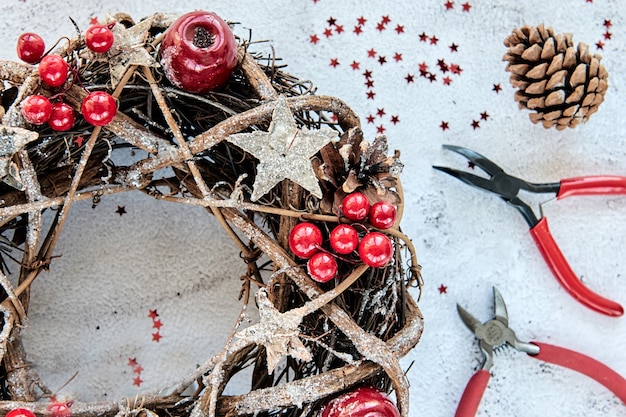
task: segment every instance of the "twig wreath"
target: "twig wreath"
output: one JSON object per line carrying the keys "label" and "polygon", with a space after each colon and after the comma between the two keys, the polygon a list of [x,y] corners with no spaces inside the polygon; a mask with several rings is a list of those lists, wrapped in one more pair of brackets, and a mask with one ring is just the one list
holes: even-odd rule
{"label": "twig wreath", "polygon": [[[385,136],[378,136],[370,143],[363,138],[359,118],[346,103],[334,97],[315,95],[311,84],[283,72],[274,59],[249,53],[249,41],[233,38],[229,28],[212,13],[194,12],[178,18],[158,13],[135,24],[128,15],[118,14],[72,39],[64,39],[53,52],[44,53],[43,41],[34,34],[24,34],[18,42],[18,54],[26,63],[0,62],[3,119],[0,128],[0,241],[2,295],[0,344],[2,397],[0,413],[17,415],[90,416],[320,415],[337,416],[337,404],[329,411],[329,400],[363,386],[389,392],[393,388],[399,415],[408,416],[408,383],[398,360],[419,342],[424,320],[407,287],[421,285],[420,269],[412,242],[399,228],[404,202],[400,179],[399,151],[389,155]],[[19,332],[27,325],[31,285],[44,269],[53,268],[54,249],[74,202],[87,199],[96,204],[109,194],[139,191],[159,200],[204,207],[221,225],[240,250],[244,268],[232,274],[241,280],[242,312],[223,350],[189,373],[178,385],[130,399],[102,402],[53,403],[50,390],[28,363]],[[221,393],[234,374],[252,367],[251,392],[230,397]],[[181,55],[198,54],[212,57],[200,77],[180,64]],[[261,321],[248,327],[242,326],[243,312],[254,292]],[[116,160],[118,151],[131,148],[137,158],[131,163]],[[12,261],[20,266],[15,284],[6,270]],[[41,215],[50,209],[53,222],[47,230]]]}

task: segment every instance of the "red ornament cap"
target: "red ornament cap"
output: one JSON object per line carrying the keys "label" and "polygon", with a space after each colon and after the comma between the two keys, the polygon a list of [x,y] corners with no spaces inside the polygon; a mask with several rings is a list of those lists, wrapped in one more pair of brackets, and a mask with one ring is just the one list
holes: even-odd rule
{"label": "red ornament cap", "polygon": [[371,387],[364,386],[347,393],[333,400],[327,404],[320,417],[400,417],[400,413],[394,403],[383,393]]}
{"label": "red ornament cap", "polygon": [[165,71],[165,75],[172,84],[187,91],[197,93],[205,93],[223,86],[228,80],[238,62],[237,42],[228,24],[213,12],[195,11],[186,14],[177,19],[168,29],[165,34],[160,46],[161,63]]}
{"label": "red ornament cap", "polygon": [[393,253],[393,247],[389,237],[382,233],[378,232],[370,232],[360,242],[358,250],[361,260],[369,266],[377,268],[383,267],[391,260]]}

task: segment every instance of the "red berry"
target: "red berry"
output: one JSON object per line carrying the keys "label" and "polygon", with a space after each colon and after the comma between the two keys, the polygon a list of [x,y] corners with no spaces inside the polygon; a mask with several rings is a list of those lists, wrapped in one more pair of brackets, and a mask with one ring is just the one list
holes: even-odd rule
{"label": "red berry", "polygon": [[95,91],[86,96],[81,105],[81,111],[86,121],[95,126],[104,126],[110,123],[114,118],[117,112],[117,105],[115,99],[108,93],[101,91]]}
{"label": "red berry", "polygon": [[8,412],[5,417],[35,417],[34,413],[28,409],[22,408],[17,408]]}
{"label": "red berry", "polygon": [[389,238],[381,232],[370,232],[360,242],[358,250],[361,260],[369,266],[377,268],[385,266],[390,260],[393,254],[393,247]]}
{"label": "red berry", "polygon": [[70,408],[73,404],[73,400],[68,402],[57,402],[52,404],[48,406],[48,414],[52,417],[70,417],[72,413]]}
{"label": "red berry", "polygon": [[358,233],[354,227],[346,224],[340,224],[331,231],[329,239],[330,240],[330,244],[334,251],[344,255],[353,252],[358,247],[359,241]]}
{"label": "red berry", "polygon": [[204,93],[218,88],[227,82],[237,64],[237,43],[229,25],[214,13],[203,11],[195,11],[183,15],[168,28],[161,43],[161,63],[170,82],[178,87],[191,92]]}
{"label": "red berry", "polygon": [[394,403],[383,393],[371,387],[360,387],[337,398],[328,403],[322,412],[321,417],[400,417],[400,413]]}
{"label": "red berry", "polygon": [[304,222],[296,225],[291,231],[288,238],[289,247],[294,254],[299,257],[305,259],[309,258],[318,251],[323,239],[320,229],[315,225],[309,222]]}
{"label": "red berry", "polygon": [[74,124],[75,120],[75,115],[74,111],[72,107],[66,103],[62,102],[57,102],[52,105],[52,112],[50,117],[48,120],[48,124],[53,130],[58,131],[66,131],[72,128]]}
{"label": "red berry", "polygon": [[99,24],[91,26],[86,32],[85,35],[85,42],[88,48],[94,52],[99,53],[105,53],[110,49],[114,42],[114,34],[108,26]]}
{"label": "red berry", "polygon": [[369,215],[369,221],[371,225],[377,228],[382,229],[387,229],[393,226],[396,220],[397,212],[395,206],[388,202],[381,201],[376,203],[370,208]]}
{"label": "red berry", "polygon": [[369,211],[370,205],[368,198],[363,194],[359,192],[353,192],[345,197],[342,202],[342,214],[347,218],[351,220],[356,221],[363,220],[367,216]]}
{"label": "red berry", "polygon": [[68,75],[68,65],[64,59],[60,55],[50,54],[41,59],[38,69],[41,80],[47,85],[51,87],[58,87],[66,82]]}
{"label": "red berry", "polygon": [[18,57],[23,61],[30,64],[33,64],[39,61],[45,52],[45,43],[42,37],[34,33],[27,32],[22,34],[18,39],[16,48]]}
{"label": "red berry", "polygon": [[21,112],[23,116],[29,123],[37,125],[45,123],[50,117],[52,113],[52,105],[48,99],[41,95],[30,95],[22,102]]}
{"label": "red berry", "polygon": [[317,252],[307,261],[307,269],[309,274],[315,281],[322,282],[326,282],[336,277],[338,270],[338,264],[333,256],[325,252]]}

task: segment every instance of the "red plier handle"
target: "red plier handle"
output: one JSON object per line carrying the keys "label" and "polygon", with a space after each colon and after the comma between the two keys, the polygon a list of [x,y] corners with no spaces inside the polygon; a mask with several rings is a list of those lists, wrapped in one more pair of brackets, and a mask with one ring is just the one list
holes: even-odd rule
{"label": "red plier handle", "polygon": [[[606,365],[586,355],[565,348],[538,342],[531,342],[540,348],[539,354],[530,356],[537,359],[571,369],[590,377],[604,386],[613,393],[626,405],[626,380]],[[490,372],[482,368],[471,377],[458,404],[455,417],[474,417],[476,413],[490,378]]]}
{"label": "red plier handle", "polygon": [[[529,230],[544,259],[561,285],[573,297],[584,305],[600,313],[614,317],[623,316],[624,308],[618,303],[603,297],[586,287],[572,269],[554,239],[549,228],[547,219],[543,217]],[[612,176],[593,176],[566,179],[562,180],[557,195],[558,200],[571,196],[609,194],[621,195],[626,194],[626,177]]]}

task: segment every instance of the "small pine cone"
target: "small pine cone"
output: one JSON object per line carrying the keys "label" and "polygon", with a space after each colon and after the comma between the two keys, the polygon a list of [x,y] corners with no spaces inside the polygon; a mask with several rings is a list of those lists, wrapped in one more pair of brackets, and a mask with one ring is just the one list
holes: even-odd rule
{"label": "small pine cone", "polygon": [[608,85],[608,71],[600,64],[601,56],[597,54],[591,55],[587,44],[581,42],[575,48],[571,34],[555,34],[552,28],[545,28],[543,24],[536,27],[526,26],[516,29],[503,42],[509,49],[502,59],[508,62],[506,69],[511,73],[510,80],[513,87],[518,89],[514,97],[521,107],[535,111],[529,115],[533,123],[542,123],[545,128],[555,127],[559,130],[569,127],[576,127],[580,122],[584,122],[595,112],[603,101]]}

